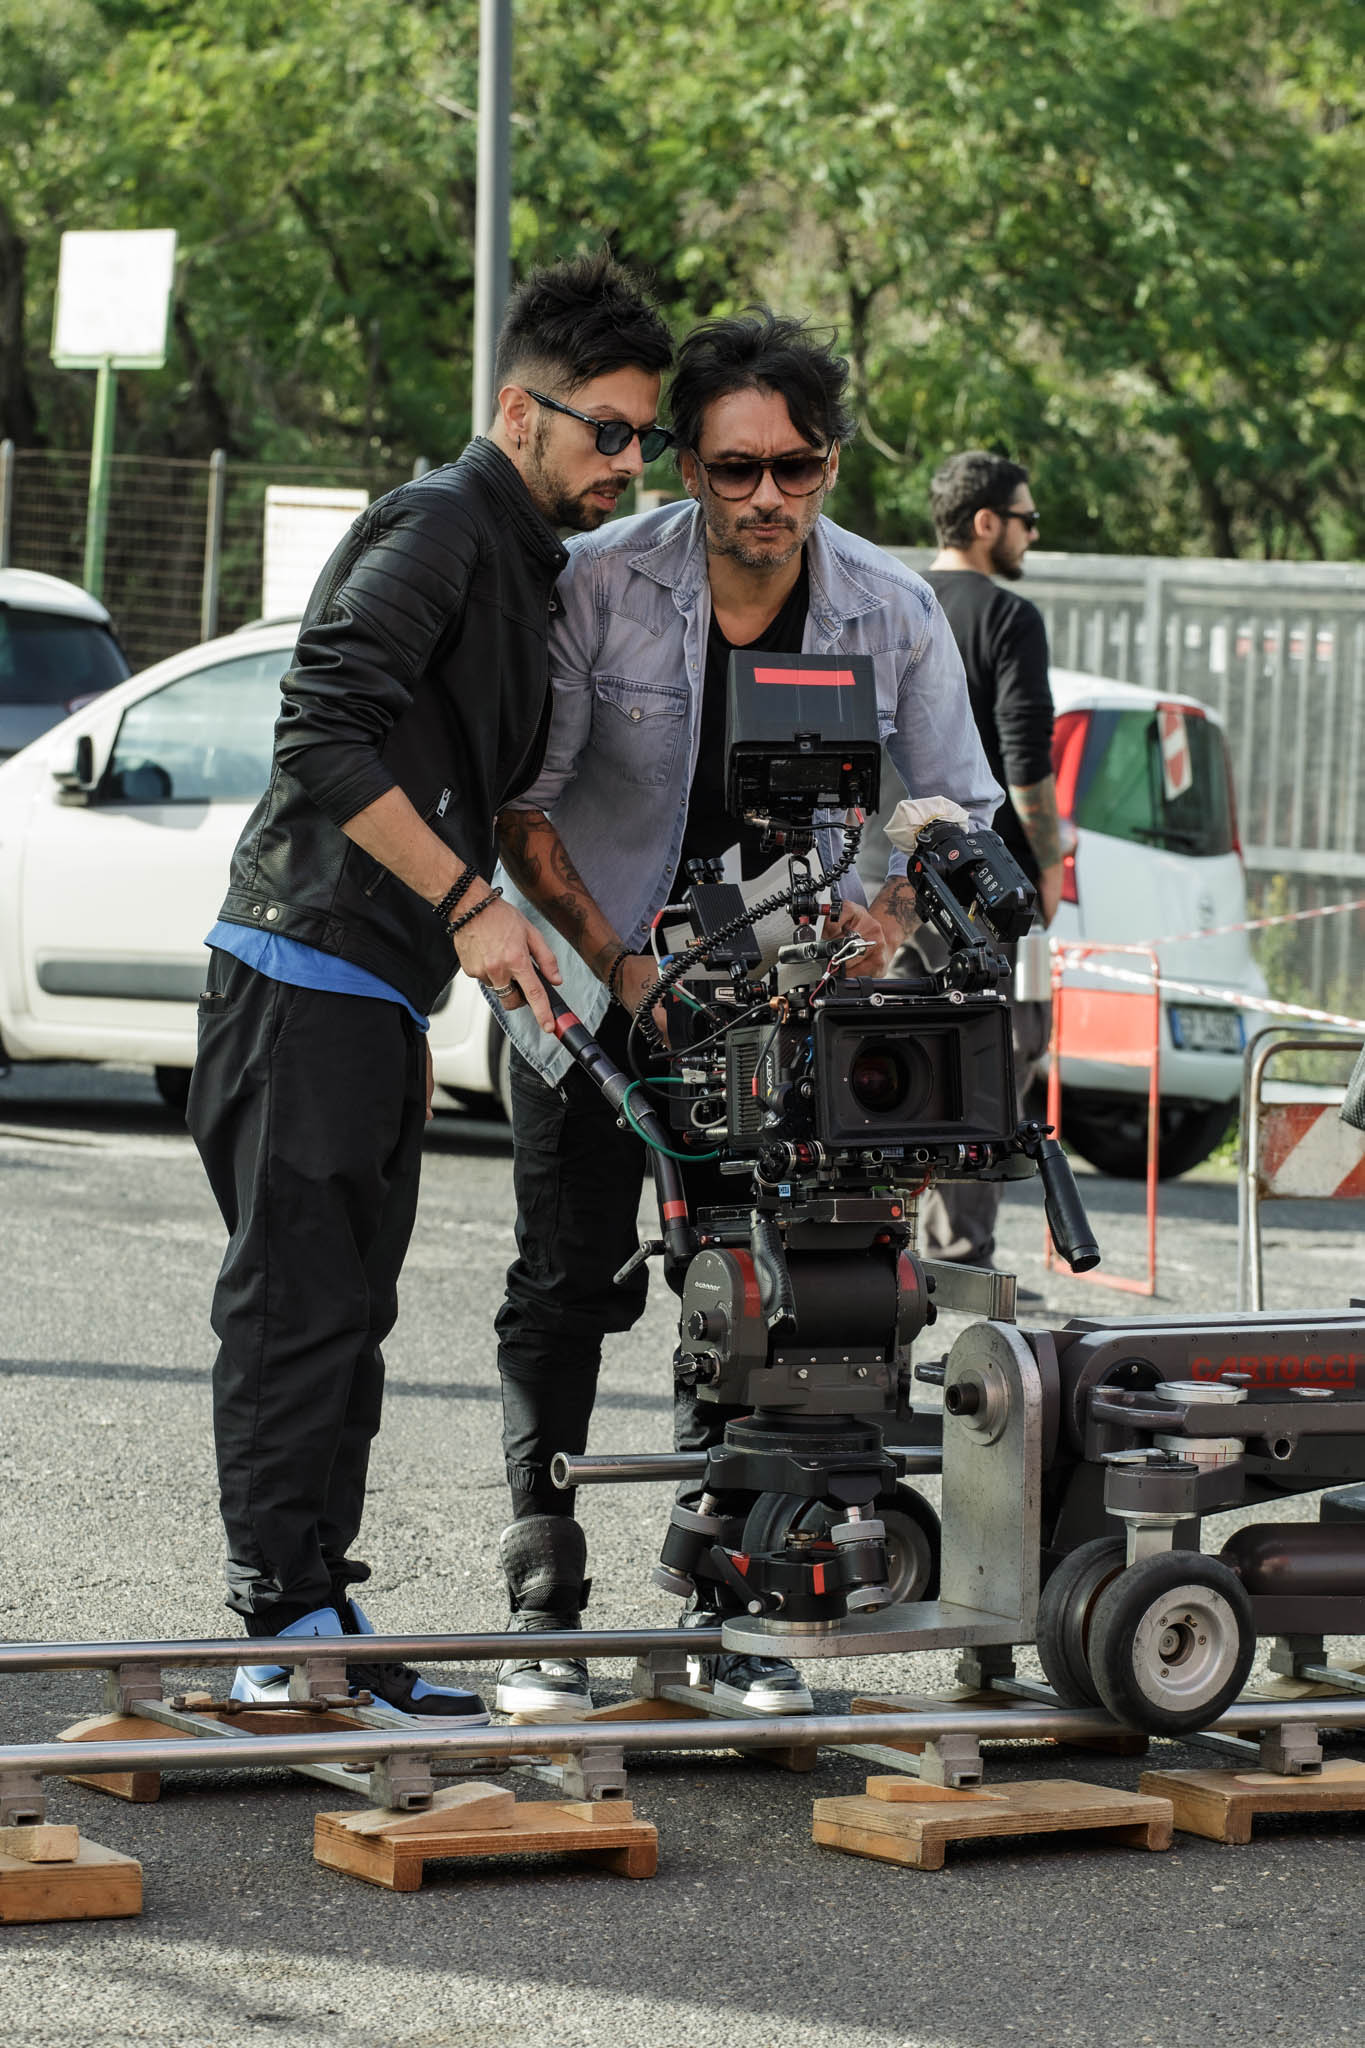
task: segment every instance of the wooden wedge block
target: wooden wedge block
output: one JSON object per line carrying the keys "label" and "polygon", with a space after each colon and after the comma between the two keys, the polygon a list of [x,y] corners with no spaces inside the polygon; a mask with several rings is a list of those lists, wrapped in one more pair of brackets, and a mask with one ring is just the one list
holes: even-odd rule
{"label": "wooden wedge block", "polygon": [[[432,1820],[432,1814],[358,1815],[352,1812],[317,1814],[315,1823],[314,1856],[323,1865],[396,1891],[417,1891],[427,1862],[476,1857],[509,1857],[532,1854],[569,1854],[629,1878],[651,1878],[657,1869],[657,1830],[650,1824],[635,1820],[628,1802],[601,1801],[602,1818],[583,1819],[579,1802],[515,1801],[511,1823],[462,1825],[458,1814],[436,1816],[437,1825],[413,1832],[408,1823]],[[358,1829],[356,1820],[380,1824]]]}
{"label": "wooden wedge block", "polygon": [[1311,1815],[1329,1812],[1365,1812],[1365,1761],[1344,1759],[1325,1762],[1319,1775],[1289,1777],[1256,1771],[1209,1770],[1145,1772],[1141,1778],[1141,1790],[1171,1800],[1176,1829],[1228,1844],[1245,1844],[1251,1840],[1253,1819],[1257,1814],[1290,1812]]}
{"label": "wooden wedge block", "polygon": [[[140,1717],[103,1714],[81,1720],[59,1733],[58,1739],[75,1744],[92,1741],[175,1740],[182,1732]],[[102,1774],[67,1773],[70,1782],[103,1791],[132,1803],[152,1803],[160,1798],[161,1776],[157,1770]],[[194,1740],[186,1733],[182,1739]]]}
{"label": "wooden wedge block", "polygon": [[487,1784],[470,1783],[437,1791],[427,1808],[409,1812],[376,1808],[345,1817],[345,1832],[353,1838],[381,1835],[393,1840],[447,1833],[452,1829],[498,1829],[512,1826],[517,1802],[511,1790]]}
{"label": "wooden wedge block", "polygon": [[[1038,1711],[1039,1701],[991,1690],[982,1691],[959,1686],[937,1696],[897,1695],[853,1698],[850,1711],[857,1714],[900,1712],[908,1714],[941,1712],[947,1709],[983,1709],[1002,1713]],[[1059,1745],[1054,1737],[1034,1737],[1028,1739],[1100,1753],[1129,1756],[1146,1754],[1149,1739],[1139,1731],[1114,1726],[1113,1730],[1090,1736],[1065,1737]],[[904,1737],[883,1738],[880,1746],[905,1750],[911,1754],[922,1753],[930,1738],[917,1738],[908,1732]],[[1000,1737],[1008,1740],[1008,1728],[1002,1721]]]}
{"label": "wooden wedge block", "polygon": [[[28,1924],[40,1922],[136,1916],[142,1911],[142,1869],[137,1860],[82,1838],[73,1859],[58,1862],[21,1858],[0,1850],[0,1924]],[[53,1834],[66,1835],[65,1827],[50,1830]],[[6,1830],[10,1833],[39,1832],[43,1830]]]}
{"label": "wooden wedge block", "polygon": [[12,1858],[33,1863],[68,1863],[76,1860],[79,1848],[79,1830],[75,1825],[36,1824],[32,1825],[0,1828],[0,1852]]}
{"label": "wooden wedge block", "polygon": [[927,1805],[936,1803],[1001,1802],[1005,1797],[1004,1793],[943,1786],[905,1776],[871,1776],[866,1781],[865,1794],[869,1798],[887,1803]]}
{"label": "wooden wedge block", "polygon": [[1172,1837],[1172,1809],[1168,1799],[1123,1792],[1075,1781],[1055,1780],[1014,1783],[989,1794],[909,1784],[909,1798],[867,1794],[817,1800],[814,1804],[813,1840],[819,1845],[926,1870],[941,1869],[949,1842],[981,1837],[1070,1836],[1082,1832],[1103,1835],[1108,1841],[1153,1850],[1169,1849]]}

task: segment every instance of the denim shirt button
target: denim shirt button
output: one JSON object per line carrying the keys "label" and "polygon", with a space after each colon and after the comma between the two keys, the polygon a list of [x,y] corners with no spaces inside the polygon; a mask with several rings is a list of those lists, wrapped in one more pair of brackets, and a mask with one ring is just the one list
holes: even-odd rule
{"label": "denim shirt button", "polygon": [[630,711],[630,717],[633,722],[639,722],[641,718],[641,712],[639,707],[632,707]]}

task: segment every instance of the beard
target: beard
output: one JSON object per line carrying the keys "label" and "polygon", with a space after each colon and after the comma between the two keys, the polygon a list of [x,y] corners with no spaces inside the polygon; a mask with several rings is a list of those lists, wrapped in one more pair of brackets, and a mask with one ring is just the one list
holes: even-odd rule
{"label": "beard", "polygon": [[630,475],[608,473],[575,491],[570,489],[562,473],[548,456],[549,421],[542,413],[533,434],[525,481],[548,523],[575,531],[592,531],[612,516],[612,510],[589,501],[595,491],[610,491],[617,501],[634,480]]}
{"label": "beard", "polygon": [[[772,571],[787,566],[803,547],[819,516],[822,495],[813,510],[798,518],[786,513],[764,521],[740,518],[723,528],[716,523],[714,501],[708,521],[708,545],[712,553],[734,560],[749,570]],[[789,537],[789,543],[776,551],[771,540],[764,544],[748,537],[759,524],[769,530],[782,529]]]}
{"label": "beard", "polygon": [[990,558],[992,573],[1008,580],[1020,580],[1024,572],[1024,561],[1022,556],[1012,556],[1005,551],[1006,533],[1002,533],[992,548]]}

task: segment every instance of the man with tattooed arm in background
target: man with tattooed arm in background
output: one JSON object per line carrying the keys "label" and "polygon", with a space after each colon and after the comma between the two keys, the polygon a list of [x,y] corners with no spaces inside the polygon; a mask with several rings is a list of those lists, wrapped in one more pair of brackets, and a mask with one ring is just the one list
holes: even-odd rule
{"label": "man with tattooed arm in background", "polygon": [[[949,457],[933,477],[930,497],[940,551],[926,577],[939,599],[964,661],[973,711],[993,773],[1009,792],[992,824],[1037,889],[1039,916],[1050,925],[1060,900],[1063,862],[1051,756],[1053,709],[1048,676],[1049,656],[1044,620],[1034,604],[992,579],[1018,581],[1026,553],[1038,538],[1039,520],[1025,468],[996,454],[970,450]],[[921,1201],[922,1248],[935,1257],[978,1266],[991,1265],[1002,1183],[960,1180],[934,1189]],[[1047,1044],[1050,1010],[1047,1002],[1012,1002],[1017,1093],[1023,1098]],[[931,969],[941,964],[933,949],[936,935],[925,932],[917,947]],[[1021,1287],[1018,1298],[1041,1298]]]}

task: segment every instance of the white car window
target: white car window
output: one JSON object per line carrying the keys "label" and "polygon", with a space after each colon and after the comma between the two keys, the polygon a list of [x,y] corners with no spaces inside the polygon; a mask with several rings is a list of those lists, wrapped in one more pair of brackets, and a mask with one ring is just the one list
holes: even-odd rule
{"label": "white car window", "polygon": [[254,801],[265,791],[270,775],[274,725],[280,709],[280,680],[289,662],[287,650],[258,653],[214,665],[181,678],[129,707],[123,718],[100,795],[104,802],[150,804],[173,802]]}

